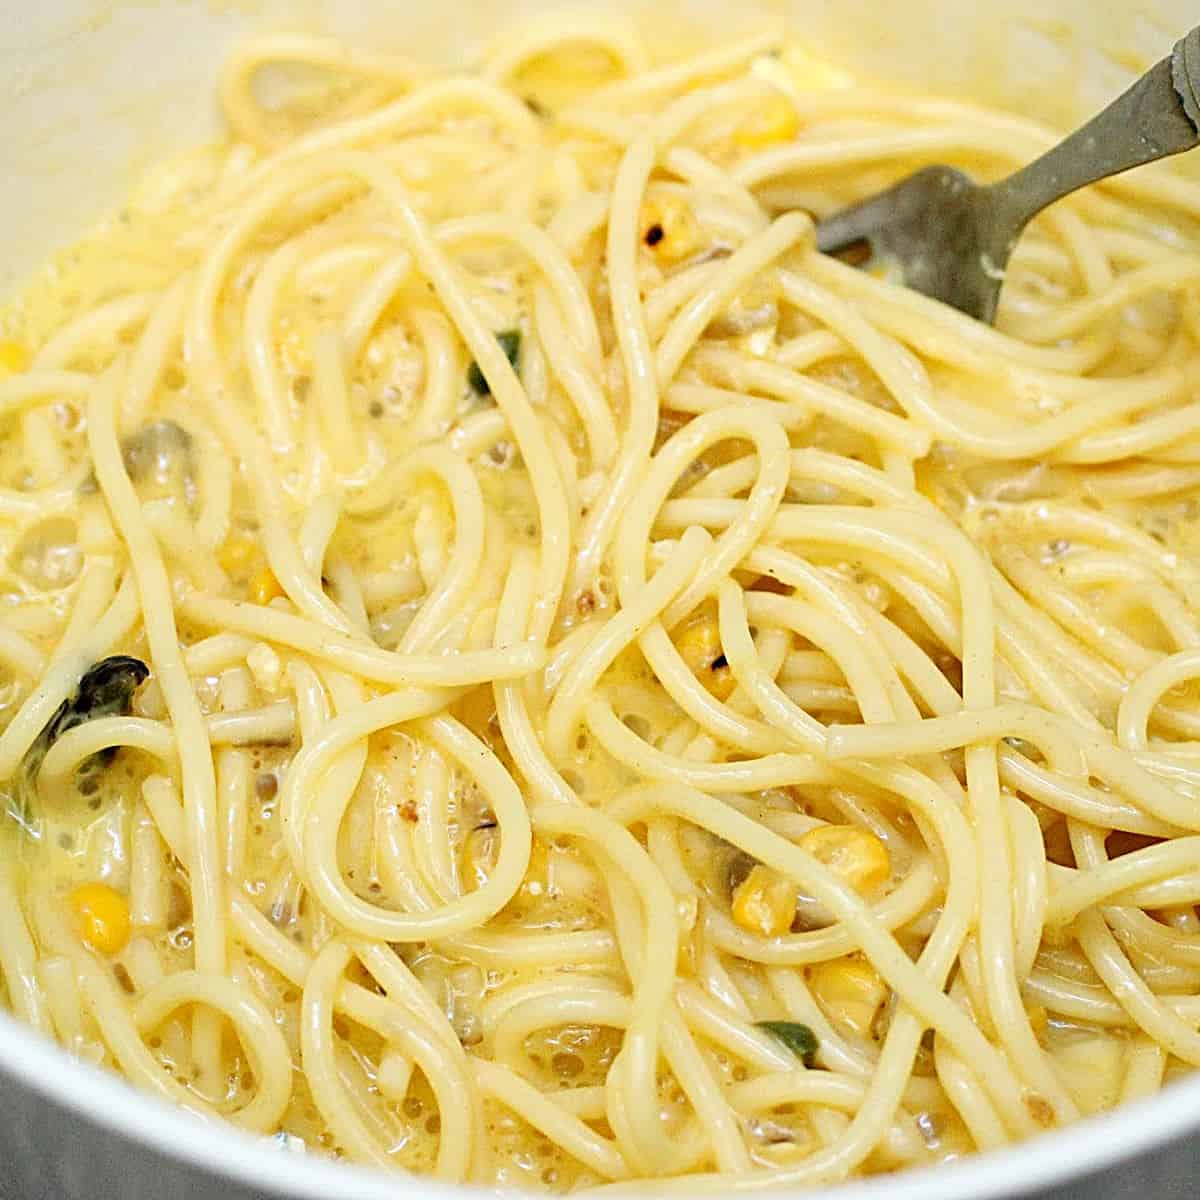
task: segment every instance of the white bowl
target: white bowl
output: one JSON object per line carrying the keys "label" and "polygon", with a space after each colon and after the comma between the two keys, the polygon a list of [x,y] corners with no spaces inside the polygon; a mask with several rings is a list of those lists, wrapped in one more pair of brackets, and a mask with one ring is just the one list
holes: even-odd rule
{"label": "white bowl", "polygon": [[[213,82],[221,57],[239,36],[258,28],[319,30],[448,61],[465,61],[495,27],[495,0],[455,0],[441,5],[375,0],[86,0],[3,0],[0,40],[0,146],[9,185],[0,191],[0,289],[8,290],[120,200],[137,165],[206,137],[214,127]],[[997,102],[1061,123],[1077,120],[1119,90],[1129,76],[1129,56],[1151,62],[1200,16],[1194,0],[974,0],[743,0],[739,5],[682,0],[655,4],[650,29],[750,26],[782,17],[834,59],[888,77]],[[95,1200],[200,1200],[205,1197],[382,1200],[465,1194],[421,1179],[384,1175],[276,1150],[228,1128],[205,1124],[134,1091],[115,1076],[75,1063],[23,1026],[0,1013],[0,1195],[6,1200]],[[957,1165],[836,1188],[837,1200],[1176,1200],[1200,1193],[1200,1075],[1150,1100],[1001,1153],[970,1158]],[[503,6],[512,17],[561,3],[511,0]]]}

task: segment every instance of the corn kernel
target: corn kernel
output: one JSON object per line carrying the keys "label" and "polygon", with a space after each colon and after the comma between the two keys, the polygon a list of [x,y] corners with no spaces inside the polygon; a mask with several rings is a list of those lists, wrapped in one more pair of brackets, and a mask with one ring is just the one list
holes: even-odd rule
{"label": "corn kernel", "polygon": [[463,848],[463,870],[464,884],[468,890],[476,890],[486,884],[496,864],[499,847],[498,829],[495,824],[484,823],[472,830],[465,838]]}
{"label": "corn kernel", "polygon": [[69,904],[75,916],[80,935],[86,943],[98,952],[108,955],[117,954],[126,944],[130,931],[129,905],[125,897],[110,886],[102,883],[90,883],[77,888],[69,897]]}
{"label": "corn kernel", "polygon": [[870,895],[890,878],[891,870],[890,858],[883,841],[868,831],[851,825],[823,825],[809,830],[798,840],[798,846],[828,868],[861,895]]}
{"label": "corn kernel", "polygon": [[799,120],[794,107],[782,96],[777,95],[756,106],[754,111],[741,123],[735,132],[734,139],[739,146],[750,149],[764,147],[793,140],[799,129]]}
{"label": "corn kernel", "polygon": [[266,605],[273,599],[283,595],[283,591],[270,568],[263,566],[253,577],[250,583],[250,596],[253,602],[260,605]]}
{"label": "corn kernel", "polygon": [[257,556],[258,552],[256,545],[251,539],[236,535],[226,539],[218,554],[218,560],[223,569],[232,574],[237,574],[247,569]]}
{"label": "corn kernel", "polygon": [[852,958],[843,958],[819,964],[810,969],[809,982],[814,996],[830,1020],[845,1027],[861,1037],[870,1037],[876,1018],[887,997],[888,987],[868,963]]}
{"label": "corn kernel", "polygon": [[766,937],[780,936],[790,929],[796,913],[797,897],[795,883],[763,865],[756,865],[733,893],[732,914],[737,924],[748,931]]}
{"label": "corn kernel", "polygon": [[642,206],[640,225],[643,242],[660,262],[674,264],[697,252],[701,245],[700,229],[691,210],[686,203],[676,197],[659,197],[646,200]]}
{"label": "corn kernel", "polygon": [[685,663],[710,694],[719,700],[725,701],[735,689],[736,683],[722,650],[716,618],[706,617],[690,623],[678,636],[676,646]]}
{"label": "corn kernel", "polygon": [[30,354],[24,344],[13,339],[0,339],[0,371],[4,374],[18,374],[27,370],[30,363]]}

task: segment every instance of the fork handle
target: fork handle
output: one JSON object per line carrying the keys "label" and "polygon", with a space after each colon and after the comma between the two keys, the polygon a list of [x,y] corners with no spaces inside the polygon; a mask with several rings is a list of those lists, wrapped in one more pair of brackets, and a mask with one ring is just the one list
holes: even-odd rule
{"label": "fork handle", "polygon": [[1048,205],[1079,188],[1155,160],[1200,146],[1200,26],[1178,41],[1169,56],[1160,61],[1098,115],[1039,158],[989,188],[997,233],[1007,237],[1009,250],[1028,221]]}

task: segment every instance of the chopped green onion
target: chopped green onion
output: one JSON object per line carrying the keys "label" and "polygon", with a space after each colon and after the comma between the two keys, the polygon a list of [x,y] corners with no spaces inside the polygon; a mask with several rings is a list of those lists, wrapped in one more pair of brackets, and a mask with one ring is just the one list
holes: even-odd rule
{"label": "chopped green onion", "polygon": [[[519,330],[510,330],[496,334],[496,339],[514,370],[518,369],[521,341],[521,334]],[[477,362],[473,361],[468,370],[467,376],[468,382],[475,393],[481,396],[490,394],[490,387]]]}
{"label": "chopped green onion", "polygon": [[818,1039],[810,1027],[801,1023],[785,1021],[759,1021],[758,1026],[771,1034],[781,1042],[801,1060],[806,1068],[812,1068],[819,1046]]}

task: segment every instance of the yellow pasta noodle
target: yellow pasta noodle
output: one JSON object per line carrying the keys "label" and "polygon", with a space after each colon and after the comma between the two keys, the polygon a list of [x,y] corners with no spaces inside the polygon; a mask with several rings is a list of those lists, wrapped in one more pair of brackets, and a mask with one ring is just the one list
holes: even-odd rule
{"label": "yellow pasta noodle", "polygon": [[[1032,225],[1013,257],[994,329],[815,250],[813,220],[938,157],[996,176],[1051,144],[1035,123],[953,100],[891,94],[769,34],[673,60],[600,9],[515,26],[462,75],[304,35],[267,36],[235,49],[217,85],[228,136],[206,152],[165,165],[153,205],[135,198],[0,312],[5,368],[0,383],[0,974],[8,1007],[75,1057],[102,1063],[164,1099],[318,1153],[459,1182],[550,1191],[655,1186],[714,1192],[835,1183],[991,1149],[1157,1091],[1200,1060],[1200,403],[1200,192],[1169,172],[1139,172],[1069,198]],[[278,67],[321,81],[266,107],[255,82]]]}

